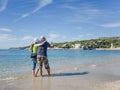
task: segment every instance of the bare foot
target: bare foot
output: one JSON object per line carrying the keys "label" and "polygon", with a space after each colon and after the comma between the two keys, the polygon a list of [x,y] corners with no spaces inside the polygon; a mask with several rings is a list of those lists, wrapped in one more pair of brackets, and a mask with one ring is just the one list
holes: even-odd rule
{"label": "bare foot", "polygon": [[37,77],[37,75],[33,76],[36,77]]}
{"label": "bare foot", "polygon": [[43,77],[43,75],[40,75],[40,77]]}
{"label": "bare foot", "polygon": [[33,75],[33,77],[38,77],[35,75]]}

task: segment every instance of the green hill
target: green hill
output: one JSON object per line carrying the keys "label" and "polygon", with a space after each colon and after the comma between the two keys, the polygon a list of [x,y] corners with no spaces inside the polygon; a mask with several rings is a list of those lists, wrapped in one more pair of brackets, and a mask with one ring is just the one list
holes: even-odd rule
{"label": "green hill", "polygon": [[96,39],[84,40],[78,41],[80,40],[69,42],[55,43],[54,42],[54,46],[60,48],[74,48],[72,47],[76,44],[80,44],[81,47],[86,47],[90,49],[101,48],[110,48],[111,47],[111,43],[114,47],[115,48],[120,47],[120,37],[103,37]]}
{"label": "green hill", "polygon": [[[90,49],[103,48],[110,48],[112,44],[114,48],[120,47],[120,37],[102,37],[97,39],[83,40],[79,40],[75,41],[67,42],[53,43],[54,47],[59,48],[65,48],[69,49],[70,48],[74,48],[75,44],[80,44],[80,48],[86,49]],[[25,46],[23,47],[13,47],[9,49],[24,49],[29,48],[29,46]]]}

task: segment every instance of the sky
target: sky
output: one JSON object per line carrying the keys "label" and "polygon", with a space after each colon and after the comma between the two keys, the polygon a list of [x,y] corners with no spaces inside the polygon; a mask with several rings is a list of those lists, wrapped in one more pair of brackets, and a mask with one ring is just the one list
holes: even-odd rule
{"label": "sky", "polygon": [[0,49],[6,49],[12,47],[17,47],[30,45],[33,41],[34,38],[40,38],[40,36],[44,36],[46,37],[48,42],[63,42],[67,41],[84,40],[94,39],[102,37],[111,37],[120,36],[120,0],[0,0]]}

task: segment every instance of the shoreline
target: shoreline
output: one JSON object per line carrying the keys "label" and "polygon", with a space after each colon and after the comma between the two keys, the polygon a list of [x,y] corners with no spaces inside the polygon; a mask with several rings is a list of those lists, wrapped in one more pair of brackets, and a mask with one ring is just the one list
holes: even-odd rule
{"label": "shoreline", "polygon": [[96,48],[96,50],[120,50],[120,48]]}
{"label": "shoreline", "polygon": [[[93,50],[120,50],[120,46],[119,48],[102,48],[90,49]],[[67,50],[65,47],[65,49],[63,48],[54,48],[50,49],[49,47],[49,50]],[[69,48],[68,50],[83,50],[85,49],[79,48]],[[88,48],[88,50],[89,50],[89,49]]]}
{"label": "shoreline", "polygon": [[[85,50],[82,48],[59,48],[55,47],[57,48],[47,48],[50,50],[65,50],[63,49],[68,50],[66,49],[71,50]],[[87,50],[120,50],[120,47],[116,47],[118,48],[101,48],[89,49],[84,49]],[[17,48],[10,48],[8,49],[0,49],[1,50],[28,50],[28,48],[23,49]]]}
{"label": "shoreline", "polygon": [[[30,74],[28,78],[23,78],[16,80],[7,81],[3,83],[0,83],[0,89],[3,90],[119,90],[120,88],[120,73],[119,69],[120,67],[120,63],[115,63],[117,64],[109,64],[101,66],[93,66],[90,68],[81,68],[75,69],[75,68],[68,71],[54,72],[52,72],[52,76],[50,77],[49,77],[46,75],[43,77],[37,76],[39,77],[33,78]],[[45,72],[43,73],[47,74]]]}

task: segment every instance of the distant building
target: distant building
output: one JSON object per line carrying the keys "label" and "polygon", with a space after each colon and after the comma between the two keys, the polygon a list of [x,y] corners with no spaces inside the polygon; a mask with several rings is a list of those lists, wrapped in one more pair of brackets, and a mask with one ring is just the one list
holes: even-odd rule
{"label": "distant building", "polygon": [[64,47],[68,44],[63,44],[62,47]]}
{"label": "distant building", "polygon": [[81,44],[75,44],[74,47],[75,49],[79,49],[81,46]]}
{"label": "distant building", "polygon": [[111,48],[114,48],[113,43],[111,43]]}

